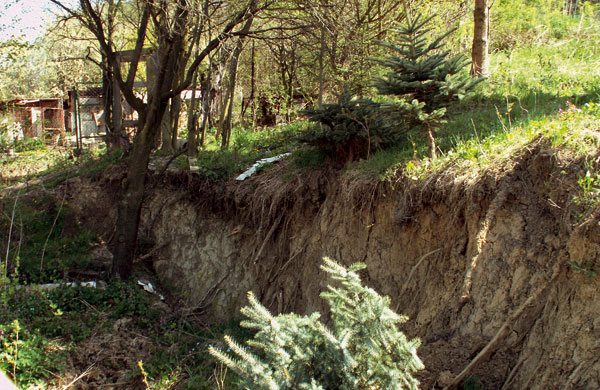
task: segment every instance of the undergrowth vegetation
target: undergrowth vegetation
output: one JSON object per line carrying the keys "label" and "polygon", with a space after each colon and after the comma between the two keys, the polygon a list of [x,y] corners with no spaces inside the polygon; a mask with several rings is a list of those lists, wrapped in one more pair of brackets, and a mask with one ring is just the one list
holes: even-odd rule
{"label": "undergrowth vegetation", "polygon": [[[129,357],[120,349],[104,351],[110,356],[114,356],[124,363],[118,369],[127,371],[127,378],[132,385],[141,381],[143,367],[146,378],[156,390],[169,388],[176,383],[181,389],[204,389],[213,388],[215,371],[218,367],[208,356],[206,351],[210,345],[218,345],[224,333],[233,334],[242,339],[249,337],[249,332],[241,329],[236,322],[221,324],[208,328],[183,313],[160,310],[154,303],[157,298],[150,295],[133,282],[112,281],[98,288],[81,286],[73,287],[65,286],[49,289],[41,287],[19,285],[17,275],[10,275],[0,280],[0,352],[0,369],[7,373],[22,389],[37,386],[41,388],[65,383],[60,372],[68,372],[78,355],[85,355],[96,337],[103,342],[123,320],[132,331],[143,336],[146,345],[139,346],[143,353]],[[118,368],[111,367],[108,361],[93,361],[88,364],[97,364],[103,375],[110,376]],[[122,335],[123,342],[132,335]],[[228,378],[226,383],[231,384],[232,378]],[[115,336],[118,347],[119,337]]]}
{"label": "undergrowth vegetation", "polygon": [[[236,322],[221,324],[208,328],[191,314],[176,307],[172,310],[156,296],[145,292],[138,283],[107,279],[109,265],[92,258],[89,250],[100,243],[96,235],[80,226],[74,218],[67,202],[52,197],[19,195],[2,200],[0,222],[0,322],[0,370],[6,372],[21,388],[40,387],[61,388],[66,385],[62,373],[69,372],[79,355],[85,355],[90,340],[113,334],[120,321],[125,321],[132,331],[142,335],[147,344],[144,353],[138,356],[128,356],[131,351],[113,350],[105,353],[120,355],[129,381],[136,384],[142,376],[141,366],[153,388],[168,388],[175,383],[183,389],[213,388],[216,365],[206,353],[209,345],[218,345],[224,333],[234,334],[241,339],[249,338],[249,332],[240,328]],[[102,365],[99,369],[107,376],[112,368]],[[93,364],[101,365],[110,363],[100,361]],[[115,336],[117,345],[121,345],[119,337]],[[80,284],[92,280],[95,284]],[[234,379],[222,377],[228,383]],[[131,335],[122,335],[124,340]]]}

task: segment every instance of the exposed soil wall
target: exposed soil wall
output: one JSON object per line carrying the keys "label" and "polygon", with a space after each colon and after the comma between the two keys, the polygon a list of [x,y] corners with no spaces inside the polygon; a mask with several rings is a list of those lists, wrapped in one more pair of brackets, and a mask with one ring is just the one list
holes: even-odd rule
{"label": "exposed soil wall", "polygon": [[[412,337],[418,336],[424,341],[419,353],[427,367],[422,376],[423,388],[440,388],[459,372],[489,343],[504,323],[531,295],[535,298],[514,321],[509,322],[506,335],[472,371],[488,389],[600,388],[600,282],[567,265],[567,261],[597,261],[600,254],[600,226],[594,217],[576,219],[577,209],[571,201],[582,162],[539,141],[514,159],[481,172],[471,169],[461,176],[456,169],[435,173],[420,181],[403,176],[388,182],[361,179],[327,170],[300,173],[281,166],[241,183],[231,183],[215,189],[183,173],[161,178],[145,205],[140,239],[146,255],[165,284],[182,296],[192,312],[212,320],[232,318],[246,302],[246,292],[252,290],[272,311],[306,313],[325,309],[319,294],[328,283],[318,266],[325,255],[347,264],[359,261],[366,262],[365,283],[391,298],[398,311],[411,317],[404,330]],[[87,204],[84,190],[73,194],[73,204]]]}

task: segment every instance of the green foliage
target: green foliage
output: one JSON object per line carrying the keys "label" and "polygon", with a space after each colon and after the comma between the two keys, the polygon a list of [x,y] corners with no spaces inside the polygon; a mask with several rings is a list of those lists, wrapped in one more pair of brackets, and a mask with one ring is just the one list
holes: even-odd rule
{"label": "green foliage", "polygon": [[[585,163],[585,174],[580,177],[577,182],[579,186],[579,194],[575,196],[574,201],[584,210],[580,216],[582,217],[586,215],[591,211],[599,209],[598,205],[600,205],[600,167],[598,162],[588,158]],[[600,140],[598,140],[598,147],[600,147]]]}
{"label": "green foliage", "polygon": [[22,270],[19,268],[9,275],[0,279],[0,324],[11,324],[0,326],[0,368],[11,375],[17,383],[25,388],[35,384],[43,385],[52,380],[51,373],[60,372],[64,367],[68,352],[76,345],[108,325],[112,321],[122,318],[133,318],[132,325],[139,329],[152,329],[158,322],[158,312],[149,307],[148,294],[135,284],[114,280],[107,284],[105,288],[75,287],[62,286],[46,290],[33,286],[23,285],[23,280],[20,276],[28,271],[25,265]]}
{"label": "green foliage", "polygon": [[327,157],[327,153],[323,149],[319,148],[310,148],[308,149],[301,149],[294,151],[293,155],[294,157],[294,163],[298,168],[315,167],[320,166]]}
{"label": "green foliage", "polygon": [[71,267],[90,268],[89,248],[97,239],[96,235],[78,225],[71,213],[67,204],[48,196],[39,198],[21,197],[16,199],[6,198],[0,202],[0,207],[3,213],[0,217],[0,231],[3,237],[11,237],[11,241],[5,240],[0,241],[0,249],[2,253],[9,256],[8,266],[10,274],[19,268],[20,281],[26,283],[41,283],[58,281],[64,278],[63,272],[66,268]]}
{"label": "green foliage", "polygon": [[[214,388],[214,362],[206,351],[209,345],[219,345],[223,333],[234,334],[241,339],[249,338],[252,333],[235,322],[219,324],[207,328],[200,324],[190,321],[190,317],[176,308],[172,311],[159,311],[152,303],[153,298],[134,283],[113,280],[100,288],[62,286],[54,289],[44,290],[32,285],[24,285],[20,275],[28,271],[20,268],[0,281],[0,324],[9,324],[0,326],[0,368],[12,377],[13,371],[16,382],[24,388],[34,385],[44,388],[53,381],[52,373],[59,374],[66,366],[67,355],[83,342],[100,334],[112,332],[115,321],[122,319],[131,319],[128,323],[129,330],[147,337],[153,345],[143,361],[147,381],[154,388],[170,388],[175,383],[182,389],[205,389]],[[224,383],[232,387],[236,378],[222,374]],[[139,366],[130,373],[130,378],[140,375]]]}
{"label": "green foliage", "polygon": [[428,39],[429,30],[428,25],[433,17],[423,19],[422,15],[413,16],[409,14],[397,31],[397,44],[385,42],[380,43],[395,54],[374,61],[390,70],[383,76],[375,79],[374,84],[379,94],[396,96],[397,100],[384,105],[383,110],[391,115],[394,121],[402,123],[405,128],[419,130],[429,137],[431,158],[436,156],[435,131],[444,121],[447,108],[451,103],[462,98],[479,83],[482,79],[471,79],[460,71],[470,62],[463,56],[449,57],[449,51],[443,51],[443,41],[453,32],[450,31],[432,40]]}
{"label": "green foliage", "polygon": [[[518,150],[539,136],[548,137],[554,145],[564,147],[578,153],[595,155],[598,147],[598,139],[585,129],[594,129],[600,117],[599,91],[600,79],[594,69],[600,58],[600,53],[595,49],[600,41],[600,28],[583,29],[580,35],[575,32],[569,39],[547,45],[519,46],[509,53],[498,51],[491,53],[491,70],[489,79],[475,87],[474,94],[449,107],[447,113],[447,122],[442,124],[436,134],[438,148],[441,152],[439,158],[428,162],[419,161],[428,154],[427,140],[417,137],[411,138],[412,144],[378,152],[370,159],[354,165],[352,169],[376,173],[383,177],[388,176],[410,164],[411,174],[418,178],[429,171],[453,165],[463,174],[469,169],[479,169],[510,158]],[[593,20],[584,19],[584,26]]]}
{"label": "green foliage", "polygon": [[[84,176],[96,178],[110,166],[118,164],[121,160],[124,154],[119,150],[115,150],[107,154],[105,149],[91,151],[80,156],[54,161],[54,165],[49,165],[49,169],[40,174],[59,173],[55,179],[45,184],[47,188],[55,187],[66,180],[75,177]],[[72,165],[76,169],[69,169]]]}
{"label": "green foliage", "polygon": [[589,260],[585,262],[580,262],[570,261],[566,262],[576,271],[581,272],[588,278],[597,276],[597,273],[599,269],[595,261]]}
{"label": "green foliage", "polygon": [[365,267],[362,263],[346,268],[326,258],[321,268],[330,274],[331,278],[340,283],[340,287],[328,286],[328,291],[321,294],[331,308],[331,328],[319,321],[319,313],[308,316],[300,316],[292,313],[274,316],[249,292],[250,306],[243,308],[242,312],[248,319],[242,322],[242,326],[257,330],[257,334],[244,347],[231,337],[225,336],[226,345],[239,357],[237,359],[215,348],[208,351],[220,361],[245,378],[244,386],[249,389],[403,389],[417,389],[419,384],[412,373],[424,367],[415,352],[421,341],[407,339],[397,326],[407,320],[390,309],[389,297],[382,297],[373,290],[363,286],[357,271]]}
{"label": "green foliage", "polygon": [[[152,332],[150,337],[154,346],[143,363],[149,382],[154,384],[155,388],[169,388],[169,384],[178,383],[178,388],[191,390],[204,389],[213,389],[215,385],[215,375],[220,376],[228,388],[235,387],[238,381],[234,376],[221,372],[220,368],[206,351],[210,346],[222,346],[222,339],[225,334],[234,335],[237,339],[246,340],[254,334],[246,328],[240,327],[239,322],[233,321],[215,324],[209,327],[201,326],[192,322],[182,314],[175,313],[160,318]],[[138,375],[142,373],[136,370],[131,375]]]}
{"label": "green foliage", "polygon": [[0,124],[0,153],[6,153],[11,149],[15,152],[19,153],[28,151],[45,150],[46,148],[43,138],[22,138],[22,132],[21,125],[18,123],[10,122],[5,119]]}
{"label": "green foliage", "polygon": [[[80,28],[75,20],[65,20],[64,23],[49,23],[53,26],[46,34],[33,42],[27,42],[24,38],[0,39],[0,72],[3,76],[0,80],[0,100],[7,100],[21,98],[59,97],[66,93],[67,88],[71,87],[75,82],[101,79],[101,69],[91,62],[83,59],[90,54],[89,50],[92,43],[90,35]],[[66,37],[72,37],[77,39],[70,39]]]}
{"label": "green foliage", "polygon": [[338,103],[324,104],[322,108],[314,108],[303,111],[302,114],[308,116],[310,120],[318,123],[309,128],[298,138],[302,141],[317,146],[327,151],[337,159],[346,162],[368,157],[373,151],[399,142],[403,132],[397,130],[395,126],[390,126],[380,109],[380,104],[368,99],[355,99],[348,90],[338,96]]}
{"label": "green foliage", "polygon": [[21,152],[39,150],[45,150],[46,146],[44,140],[41,138],[25,138],[20,140],[15,143],[14,148],[15,152]]}
{"label": "green foliage", "polygon": [[64,368],[63,360],[65,355],[56,349],[56,343],[42,336],[38,332],[22,327],[18,320],[15,320],[6,325],[0,325],[0,370],[8,374],[15,382],[18,385],[25,388],[34,385],[43,385],[45,381],[49,379],[52,372],[57,372]]}
{"label": "green foliage", "polygon": [[246,170],[259,159],[288,152],[297,147],[296,134],[303,130],[306,124],[302,123],[292,123],[285,126],[280,126],[259,131],[254,131],[248,128],[236,127],[232,132],[232,148],[223,150],[215,147],[216,143],[207,144],[204,149],[199,151],[198,156],[192,163],[197,169],[198,174],[212,181],[225,181]]}
{"label": "green foliage", "polygon": [[595,18],[594,9],[598,7],[590,2],[580,2],[579,11],[576,18],[565,16],[563,10],[564,1],[548,0],[527,1],[517,0],[501,0],[495,2],[492,11],[492,27],[493,31],[490,50],[495,51],[500,50],[508,52],[520,47],[533,46],[542,47],[556,40],[566,39],[589,28]]}

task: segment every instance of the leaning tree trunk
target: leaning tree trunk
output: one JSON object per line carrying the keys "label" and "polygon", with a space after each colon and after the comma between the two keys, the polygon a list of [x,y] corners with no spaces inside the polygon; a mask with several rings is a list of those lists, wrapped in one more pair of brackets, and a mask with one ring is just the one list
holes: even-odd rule
{"label": "leaning tree trunk", "polygon": [[166,103],[156,103],[145,114],[140,116],[140,122],[142,126],[135,138],[132,152],[130,156],[127,175],[117,205],[117,219],[115,237],[112,245],[113,253],[112,275],[127,279],[131,274],[136,248],[137,237],[142,205],[145,193],[145,182],[150,154],[153,148],[156,135],[160,130],[162,119],[166,110]]}
{"label": "leaning tree trunk", "polygon": [[140,112],[139,129],[134,139],[133,149],[129,158],[127,175],[117,205],[117,213],[116,230],[112,248],[113,258],[112,275],[127,279],[131,276],[132,267],[136,252],[137,238],[142,206],[145,195],[145,184],[150,156],[165,120],[170,124],[169,117],[166,113],[170,100],[162,95],[165,86],[171,86],[175,75],[175,67],[173,61],[172,52],[179,52],[178,47],[182,43],[183,37],[171,44],[174,45],[160,48],[156,58],[156,73],[149,78],[151,91],[148,102],[144,110]]}
{"label": "leaning tree trunk", "polygon": [[489,74],[489,13],[488,0],[475,0],[474,21],[474,32],[472,48],[472,65],[471,74],[480,77],[487,77]]}

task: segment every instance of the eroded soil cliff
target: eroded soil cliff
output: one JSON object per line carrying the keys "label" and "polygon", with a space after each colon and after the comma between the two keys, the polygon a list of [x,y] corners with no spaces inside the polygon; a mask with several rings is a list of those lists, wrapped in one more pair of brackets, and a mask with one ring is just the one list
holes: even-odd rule
{"label": "eroded soil cliff", "polygon": [[[416,180],[402,173],[388,181],[366,179],[326,168],[301,172],[288,165],[275,168],[246,181],[217,186],[205,183],[184,171],[153,179],[155,187],[145,204],[140,235],[140,257],[152,263],[161,280],[181,297],[193,312],[215,321],[238,316],[239,308],[246,304],[246,292],[252,290],[272,311],[306,313],[326,310],[319,294],[328,282],[318,266],[325,255],[347,264],[359,261],[367,263],[364,282],[392,299],[394,308],[411,318],[403,331],[424,341],[419,353],[427,367],[422,376],[423,389],[444,387],[504,328],[500,338],[469,373],[488,389],[600,388],[600,282],[571,267],[567,262],[597,262],[600,254],[600,228],[598,219],[572,201],[579,190],[576,179],[583,173],[583,159],[552,148],[540,139],[513,159],[482,169],[446,169]],[[111,201],[121,176],[113,171],[98,182],[71,179],[71,205],[79,205],[84,216],[95,210],[106,218],[94,220],[99,231],[111,226],[111,215],[102,211]]]}

